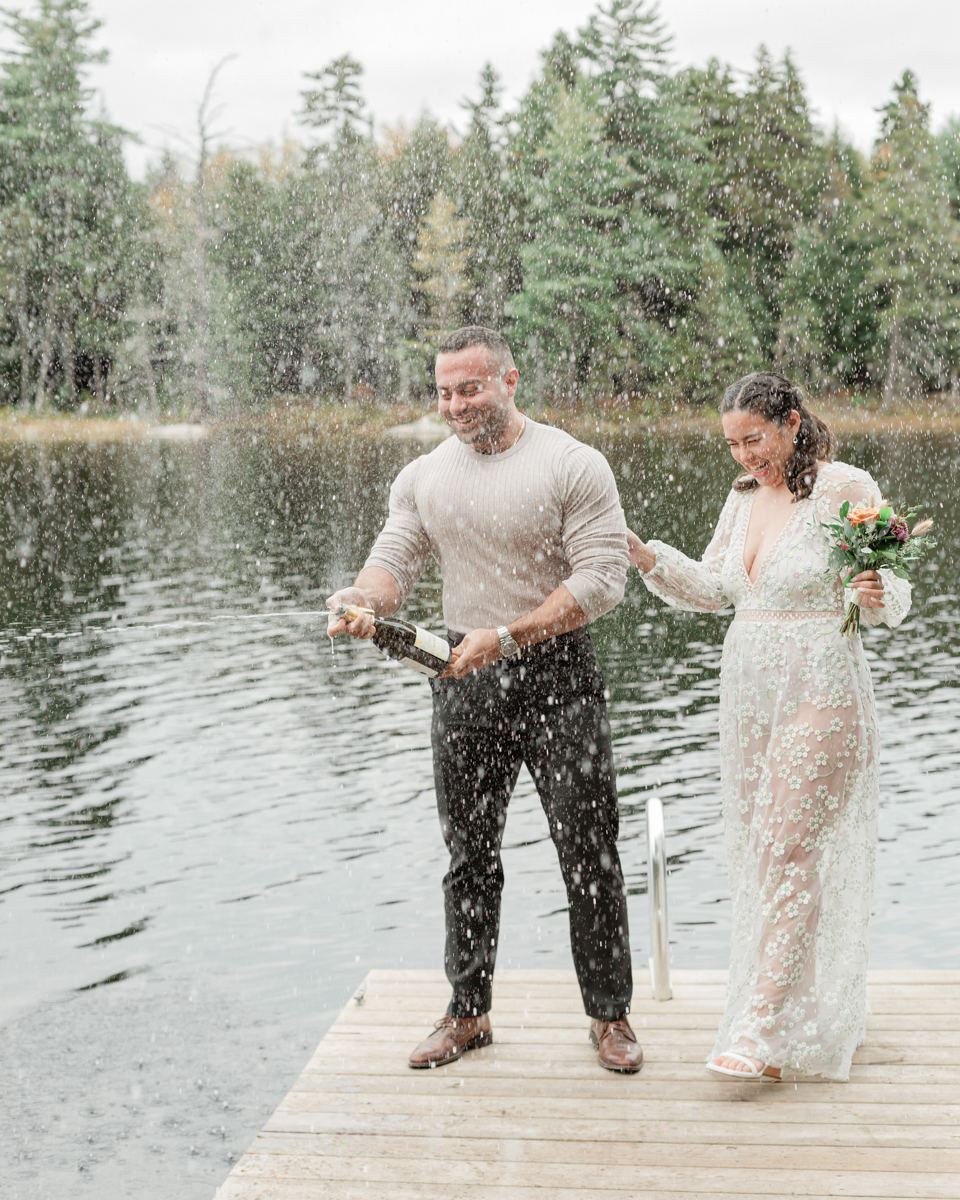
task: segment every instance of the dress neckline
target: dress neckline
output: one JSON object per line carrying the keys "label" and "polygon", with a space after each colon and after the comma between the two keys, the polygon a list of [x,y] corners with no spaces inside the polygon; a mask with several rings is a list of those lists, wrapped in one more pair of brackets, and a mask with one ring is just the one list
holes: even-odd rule
{"label": "dress neckline", "polygon": [[744,558],[746,537],[748,531],[757,489],[753,489],[749,495],[749,502],[745,507],[745,512],[740,539],[738,558],[739,565],[749,589],[756,590],[759,586],[762,580],[769,562],[785,536],[792,526],[805,501],[801,501],[794,504],[793,509],[777,536],[764,553],[760,561],[756,579],[752,580],[746,566]]}

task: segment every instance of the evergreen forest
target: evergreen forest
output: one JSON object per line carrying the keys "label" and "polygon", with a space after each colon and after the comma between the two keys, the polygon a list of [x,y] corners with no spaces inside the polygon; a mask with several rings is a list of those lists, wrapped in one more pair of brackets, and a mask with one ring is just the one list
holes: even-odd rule
{"label": "evergreen forest", "polygon": [[760,46],[749,74],[712,60],[703,68],[672,68],[668,31],[651,0],[603,0],[576,36],[558,33],[544,51],[534,82],[514,108],[504,107],[495,63],[482,71],[455,130],[424,114],[411,126],[375,128],[365,100],[363,66],[346,55],[304,77],[297,141],[256,151],[232,151],[211,133],[216,71],[197,114],[197,152],[191,160],[167,156],[136,181],[124,163],[125,132],[101,116],[87,78],[98,24],[85,0],[37,0],[30,12],[7,12],[8,43],[0,68],[0,404],[31,411],[57,409],[179,414],[197,420],[295,398],[301,403],[351,406],[422,400],[429,394],[434,348],[447,331],[472,322],[504,330],[519,357],[526,403],[560,406],[605,402],[701,405],[747,370],[773,364],[818,394],[837,393],[895,401],[960,395],[960,117],[933,130],[918,78],[906,69],[877,117],[876,141],[869,156],[813,119],[800,70],[789,55],[778,61]]}

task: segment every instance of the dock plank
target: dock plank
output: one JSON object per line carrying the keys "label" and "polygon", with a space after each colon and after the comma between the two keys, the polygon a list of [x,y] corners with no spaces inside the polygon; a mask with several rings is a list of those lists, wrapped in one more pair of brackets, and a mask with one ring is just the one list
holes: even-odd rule
{"label": "dock plank", "polygon": [[[718,1092],[714,1100],[649,1098],[634,1100],[589,1102],[591,1116],[598,1125],[608,1120],[623,1120],[637,1124],[662,1116],[694,1120],[698,1118],[763,1123],[771,1126],[781,1123],[855,1122],[871,1124],[892,1120],[892,1107],[900,1124],[950,1125],[960,1130],[960,1104],[902,1104],[891,1088],[886,1103],[818,1103],[814,1100],[772,1102],[769,1098],[755,1099],[741,1091],[745,1086],[759,1092],[760,1086],[717,1083],[728,1090],[726,1095]],[[368,1094],[334,1095],[295,1093],[287,1097],[263,1128],[270,1130],[309,1132],[319,1114],[347,1112],[389,1115],[400,1125],[406,1123],[428,1129],[433,1118],[446,1115],[467,1123],[480,1116],[504,1116],[523,1124],[534,1106],[538,1114],[559,1122],[583,1113],[584,1099],[547,1097],[532,1089],[523,1097],[491,1097]]]}
{"label": "dock plank", "polygon": [[[658,1166],[638,1161],[624,1165],[589,1159],[585,1162],[513,1162],[503,1159],[497,1161],[376,1158],[369,1157],[248,1155],[236,1174],[260,1181],[363,1181],[372,1184],[445,1183],[454,1195],[461,1188],[480,1196],[484,1187],[536,1188],[548,1194],[602,1187],[607,1192],[636,1193],[638,1188],[680,1192],[701,1190],[707,1178],[714,1191],[735,1195],[743,1194],[744,1168],[725,1166]],[[771,1155],[763,1165],[764,1182],[774,1194],[803,1196],[831,1191],[836,1196],[884,1196],[900,1200],[915,1194],[913,1172],[863,1172],[846,1169],[781,1169]],[[925,1195],[942,1200],[956,1200],[957,1175],[926,1175]]]}
{"label": "dock plank", "polygon": [[[303,1167],[303,1160],[311,1158],[367,1156],[371,1158],[437,1160],[460,1162],[486,1161],[491,1150],[484,1142],[471,1137],[429,1138],[376,1137],[338,1134],[312,1139],[310,1146],[283,1143],[283,1149],[258,1145],[250,1149],[260,1160],[260,1173],[267,1172],[267,1156],[274,1155],[281,1164],[278,1174],[295,1164],[298,1173]],[[723,1143],[699,1143],[696,1164],[705,1169],[806,1171],[811,1167],[810,1148],[803,1145],[775,1146],[752,1144],[731,1150]],[[818,1148],[817,1170],[895,1173],[925,1171],[929,1163],[929,1153],[926,1149],[871,1147]],[[597,1156],[593,1141],[526,1140],[502,1138],[497,1147],[498,1157],[505,1162],[581,1165],[593,1163]],[[677,1165],[677,1141],[662,1143],[643,1141],[642,1160],[644,1167],[671,1168]],[[612,1143],[604,1146],[603,1160],[607,1165],[636,1166],[640,1157],[634,1144]],[[959,1171],[960,1148],[942,1152],[944,1164],[951,1164],[951,1173]]]}
{"label": "dock plank", "polygon": [[818,1152],[834,1147],[903,1150],[957,1149],[956,1126],[811,1123],[778,1125],[773,1143],[769,1126],[742,1122],[652,1119],[639,1126],[634,1122],[609,1122],[600,1127],[589,1118],[570,1119],[559,1132],[555,1122],[533,1115],[523,1122],[523,1139],[519,1138],[516,1123],[507,1117],[471,1118],[469,1139],[463,1137],[463,1124],[458,1118],[438,1117],[426,1130],[402,1132],[393,1119],[340,1114],[318,1119],[313,1133],[307,1138],[295,1133],[261,1131],[249,1151],[260,1153],[304,1153],[307,1146],[322,1154],[327,1138],[357,1139],[374,1154],[380,1137],[391,1143],[415,1146],[424,1141],[430,1154],[435,1144],[455,1146],[468,1141],[481,1155],[490,1153],[482,1144],[487,1141],[499,1142],[497,1153],[507,1153],[510,1145],[532,1142],[557,1147],[557,1143],[596,1147],[602,1144],[604,1157],[624,1146],[636,1154],[636,1147],[653,1144],[678,1146],[699,1147],[721,1146],[727,1155],[754,1146],[801,1147],[807,1155],[814,1144]]}
{"label": "dock plank", "polygon": [[586,1024],[573,971],[522,971],[497,973],[493,1012],[494,1044],[440,1070],[411,1072],[405,1058],[442,1011],[450,992],[442,971],[372,971],[326,1035],[289,1092],[218,1192],[218,1200],[382,1200],[599,1200],[611,1196],[672,1200],[730,1200],[731,1196],[943,1200],[960,1196],[960,971],[871,972],[867,986],[872,1010],[866,1043],[856,1054],[849,1084],[790,1075],[778,1086],[715,1081],[703,1070],[723,1004],[725,972],[675,971],[673,1001],[652,1002],[646,972],[635,972],[637,995],[631,1020],[645,1048],[645,1066],[637,1076],[602,1072],[586,1039]]}
{"label": "dock plank", "polygon": [[[606,1200],[612,1195],[635,1200],[676,1200],[679,1193],[687,1200],[730,1200],[731,1192],[702,1191],[652,1190],[636,1183],[626,1192],[606,1189],[567,1189],[551,1192],[540,1187],[528,1188],[487,1186],[452,1189],[448,1184],[387,1184],[348,1182],[282,1180],[256,1181],[231,1177],[217,1194],[218,1200],[490,1200],[544,1200],[549,1195],[560,1196],[564,1200]],[[763,1178],[746,1182],[735,1194],[747,1200],[757,1197],[770,1198],[772,1192],[754,1190],[763,1186]],[[819,1194],[802,1193],[805,1200],[833,1200],[842,1193],[831,1191]],[[880,1200],[878,1193],[858,1193],[865,1200]]]}

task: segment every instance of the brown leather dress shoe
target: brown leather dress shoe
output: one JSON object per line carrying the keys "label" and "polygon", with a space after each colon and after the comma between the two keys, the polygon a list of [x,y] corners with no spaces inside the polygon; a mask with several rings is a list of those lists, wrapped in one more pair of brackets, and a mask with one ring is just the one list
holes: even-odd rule
{"label": "brown leather dress shoe", "polygon": [[613,1021],[604,1021],[592,1019],[589,1034],[591,1042],[598,1049],[598,1060],[600,1065],[610,1070],[625,1073],[634,1073],[640,1070],[643,1060],[643,1052],[625,1016]]}
{"label": "brown leather dress shoe", "polygon": [[434,1032],[413,1051],[408,1061],[410,1067],[417,1069],[438,1067],[459,1059],[467,1051],[488,1045],[493,1041],[489,1014],[466,1018],[457,1018],[447,1014],[436,1023]]}

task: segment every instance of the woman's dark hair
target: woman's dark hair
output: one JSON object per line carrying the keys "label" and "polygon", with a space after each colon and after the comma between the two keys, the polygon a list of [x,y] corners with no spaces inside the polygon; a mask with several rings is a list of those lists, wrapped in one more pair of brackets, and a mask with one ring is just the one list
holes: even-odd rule
{"label": "woman's dark hair", "polygon": [[[809,497],[816,481],[819,461],[831,461],[832,436],[825,423],[807,409],[802,390],[777,372],[756,372],[742,378],[726,390],[719,410],[721,415],[734,411],[748,412],[782,427],[788,420],[792,410],[800,415],[800,425],[794,438],[796,449],[783,468],[784,481],[796,501]],[[734,490],[747,491],[760,486],[752,476],[744,476],[734,481]]]}

